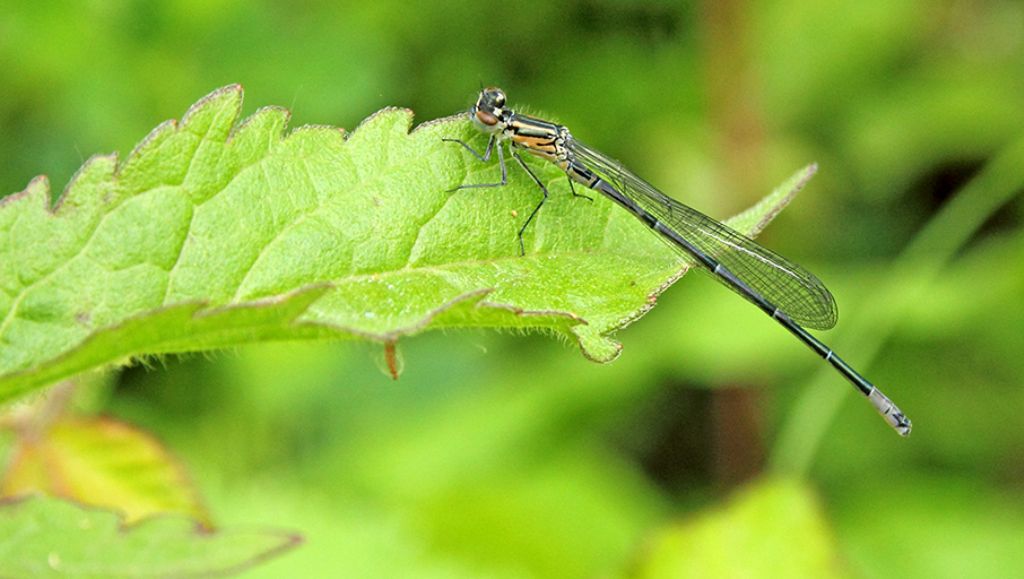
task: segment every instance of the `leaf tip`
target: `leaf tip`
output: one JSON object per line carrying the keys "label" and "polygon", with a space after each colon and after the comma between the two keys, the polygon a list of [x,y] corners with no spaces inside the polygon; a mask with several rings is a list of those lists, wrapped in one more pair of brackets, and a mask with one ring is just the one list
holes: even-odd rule
{"label": "leaf tip", "polygon": [[[118,157],[117,153],[93,155],[76,172],[69,181],[62,192],[58,197],[53,208],[54,213],[65,207],[87,202],[76,193],[81,188],[111,180],[115,174],[118,164]],[[102,201],[110,201],[103,197]]]}
{"label": "leaf tip", "polygon": [[796,172],[767,196],[753,206],[729,219],[725,223],[740,232],[752,238],[757,236],[795,197],[802,190],[817,171],[817,164],[813,163]]}
{"label": "leaf tip", "polygon": [[280,139],[283,135],[286,128],[290,122],[292,114],[290,110],[284,107],[271,105],[262,107],[258,109],[251,115],[242,120],[235,128],[229,137],[229,141],[234,140],[239,135],[250,129],[267,129],[270,134],[276,139]]}
{"label": "leaf tip", "polygon": [[48,210],[50,205],[50,185],[48,176],[44,174],[37,176],[30,180],[26,187],[22,190],[0,198],[0,207],[18,202],[20,200],[36,196],[41,198],[44,207]]}
{"label": "leaf tip", "polygon": [[409,133],[411,129],[414,117],[414,112],[410,109],[402,107],[393,107],[389,106],[381,109],[375,112],[361,121],[352,132],[349,136],[353,135],[365,127],[371,127],[377,123],[389,120],[393,118],[399,119],[403,126],[405,133]]}
{"label": "leaf tip", "polygon": [[462,121],[464,121],[466,117],[465,113],[459,113],[445,117],[429,120],[416,126],[412,131],[414,133],[421,130],[432,128],[430,127],[442,126]]}
{"label": "leaf tip", "polygon": [[126,168],[133,167],[135,163],[146,151],[159,145],[164,139],[172,134],[177,130],[178,122],[176,119],[169,119],[159,124],[142,139],[125,158],[117,169],[117,174],[120,175],[124,173]]}
{"label": "leaf tip", "polygon": [[242,86],[238,84],[232,84],[215,90],[203,97],[189,108],[181,120],[181,128],[192,128],[199,132],[204,132],[214,127],[221,128],[226,134],[240,115],[244,93]]}
{"label": "leaf tip", "polygon": [[799,173],[799,179],[794,187],[797,191],[803,188],[810,179],[818,172],[819,166],[817,162],[812,162],[801,170]]}
{"label": "leaf tip", "polygon": [[195,102],[188,110],[183,117],[183,123],[197,112],[215,102],[237,102],[240,104],[243,98],[244,90],[241,84],[236,83],[221,87],[212,91]]}
{"label": "leaf tip", "polygon": [[617,359],[623,348],[621,343],[603,334],[596,327],[581,324],[572,328],[572,332],[576,336],[581,352],[586,359],[599,363],[608,363]]}

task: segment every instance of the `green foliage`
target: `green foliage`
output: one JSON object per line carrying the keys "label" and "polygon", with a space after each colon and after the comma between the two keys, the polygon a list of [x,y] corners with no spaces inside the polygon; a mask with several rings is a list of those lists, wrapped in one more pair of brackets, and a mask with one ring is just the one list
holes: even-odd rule
{"label": "green foliage", "polygon": [[[1011,494],[979,493],[976,484],[965,477],[937,480],[913,475],[883,484],[872,482],[849,493],[851,498],[832,513],[836,532],[844,540],[846,560],[858,576],[889,576],[895,567],[915,570],[914,575],[924,577],[987,577],[1003,575],[1007,570],[1024,569],[1024,552],[1020,549],[1019,530],[1024,519],[1024,506]],[[873,508],[878,496],[884,496],[891,505],[898,506],[898,511]],[[943,509],[935,509],[934,501],[941,501]],[[986,552],[986,557],[976,558],[973,553]]]}
{"label": "green foliage", "polygon": [[[778,544],[779,559],[798,559],[807,544],[834,546],[839,572],[857,577],[1024,576],[1022,495],[1024,272],[1024,202],[996,205],[1015,189],[1022,164],[1009,154],[1024,133],[1024,48],[1019,1],[780,0],[765,3],[527,2],[499,14],[491,3],[454,0],[431,10],[410,10],[408,2],[249,3],[230,1],[6,2],[0,24],[0,195],[21,190],[33,175],[47,173],[57,195],[92,152],[127,151],[161,119],[176,117],[209,88],[239,82],[246,88],[243,118],[265,102],[289,107],[292,127],[314,122],[353,127],[372,110],[399,103],[426,120],[466,109],[481,83],[505,87],[518,107],[558,120],[674,197],[715,217],[731,215],[810,159],[822,164],[813,186],[761,238],[766,246],[815,272],[835,295],[841,315],[837,328],[818,336],[894,398],[916,420],[914,437],[898,441],[832,371],[758,311],[700,275],[659,295],[656,311],[620,334],[624,353],[611,365],[592,364],[543,337],[488,331],[432,331],[399,343],[408,371],[396,382],[381,374],[372,361],[384,347],[366,340],[252,344],[209,356],[159,356],[105,375],[106,387],[79,387],[76,410],[111,415],[157,437],[189,472],[217,524],[296,529],[309,539],[301,549],[248,570],[246,577],[606,577],[643,566],[653,544],[662,560],[707,562],[686,543],[657,542],[678,529],[700,539],[699,524],[728,520],[733,538],[769,529],[757,516],[731,516],[746,497],[768,498],[771,492],[732,493],[736,475],[774,466],[820,495],[820,512],[780,491],[778,503],[828,519],[807,542]],[[60,360],[27,375],[41,382],[111,363],[110,354],[162,343],[171,352],[201,337],[215,349],[275,335],[281,323],[276,300],[288,302],[294,320],[310,313],[330,284],[226,307],[196,302],[167,309],[168,323],[141,316],[134,331],[101,333]],[[510,188],[470,192],[480,219],[502,226],[488,242],[515,256],[515,229],[538,195],[515,169]],[[562,176],[552,172],[553,197],[538,221],[571,227],[604,207],[568,197]],[[452,169],[452,182],[493,182],[498,172],[453,147],[437,154]],[[26,434],[11,403],[0,417],[0,449],[8,466]],[[203,309],[221,310],[221,320],[268,313],[248,328],[219,336]],[[627,237],[656,238],[613,207]],[[44,410],[32,409],[29,420],[61,428]],[[554,232],[527,235],[537,251]],[[452,126],[454,135],[484,143],[466,127]],[[545,330],[577,341],[572,330]]]}
{"label": "green foliage", "polygon": [[62,500],[36,496],[0,504],[0,574],[16,577],[80,577],[87,578],[210,575],[237,571],[297,546],[299,540],[296,536],[266,531],[237,530],[214,532],[205,531],[188,519],[176,517],[158,517],[129,527],[114,513],[83,508]]}
{"label": "green foliage", "polygon": [[837,551],[820,505],[813,493],[801,483],[781,479],[759,481],[734,497],[723,507],[695,516],[686,522],[659,532],[643,551],[643,558],[629,576],[635,579],[673,579],[715,577],[840,577],[845,575],[839,571]]}
{"label": "green foliage", "polygon": [[[679,258],[622,211],[603,199],[583,208],[568,195],[549,203],[529,234],[527,257],[517,256],[515,230],[538,193],[520,178],[501,191],[452,190],[460,183],[485,178],[495,167],[477,167],[465,152],[442,141],[442,136],[474,137],[467,122],[458,118],[430,123],[410,134],[411,112],[390,108],[367,119],[350,137],[330,127],[305,127],[284,136],[288,115],[282,108],[264,108],[238,125],[242,89],[234,86],[216,91],[192,107],[179,126],[170,121],[156,128],[121,164],[112,155],[89,160],[51,211],[47,183],[40,179],[0,205],[0,341],[0,400],[77,372],[134,355],[204,350],[262,340],[337,337],[391,341],[430,329],[458,327],[528,328],[554,330],[577,340],[586,356],[604,362],[617,356],[619,346],[607,336],[649,310],[656,296],[686,271]],[[779,212],[811,174],[806,169],[734,223],[744,231],[754,234]],[[552,183],[561,174],[549,165],[542,173]]]}
{"label": "green foliage", "polygon": [[170,513],[188,516],[203,524],[209,524],[209,517],[185,471],[163,446],[147,434],[127,424],[107,418],[65,419],[48,426],[43,432],[30,432],[20,437],[0,488],[0,496],[9,497],[38,492],[74,499],[85,504],[115,508],[123,512],[127,523],[133,523],[148,516]]}

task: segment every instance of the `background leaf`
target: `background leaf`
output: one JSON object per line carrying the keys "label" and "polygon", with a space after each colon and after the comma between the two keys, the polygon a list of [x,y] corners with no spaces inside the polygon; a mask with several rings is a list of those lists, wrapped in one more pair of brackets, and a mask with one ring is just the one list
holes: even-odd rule
{"label": "background leaf", "polygon": [[829,529],[817,500],[806,486],[790,480],[760,480],[735,495],[724,506],[696,515],[691,519],[659,532],[638,555],[639,560],[629,576],[636,579],[720,577],[841,577],[838,554]]}
{"label": "background leaf", "polygon": [[162,445],[150,436],[125,423],[108,418],[75,419],[64,418],[47,427],[44,432],[20,436],[0,485],[0,496],[9,497],[36,492],[75,500],[80,503],[110,508],[122,512],[127,524],[155,514],[175,513],[187,516],[209,525],[209,518],[184,470]]}
{"label": "background leaf", "polygon": [[0,574],[21,577],[151,577],[208,575],[238,571],[266,558],[276,556],[295,547],[302,540],[297,536],[268,531],[240,530],[202,531],[191,521],[182,518],[162,517],[147,520],[137,525],[128,526],[114,513],[96,509],[87,509],[66,501],[38,496],[0,504]]}

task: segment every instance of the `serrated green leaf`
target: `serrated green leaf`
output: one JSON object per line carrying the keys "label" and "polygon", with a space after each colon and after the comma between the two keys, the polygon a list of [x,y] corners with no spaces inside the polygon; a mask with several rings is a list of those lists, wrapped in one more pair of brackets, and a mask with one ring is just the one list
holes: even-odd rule
{"label": "serrated green leaf", "polygon": [[[651,309],[657,295],[686,271],[683,262],[640,223],[599,196],[591,203],[565,194],[565,176],[551,164],[534,164],[554,194],[526,233],[527,255],[520,258],[515,232],[540,198],[536,186],[515,170],[506,188],[451,191],[460,184],[495,181],[498,168],[483,164],[442,138],[482,139],[462,116],[431,122],[410,133],[411,111],[387,108],[366,120],[350,135],[332,127],[303,127],[285,135],[288,112],[266,107],[239,124],[242,90],[232,85],[211,94],[192,107],[180,123],[160,124],[122,163],[112,156],[95,157],[86,163],[52,209],[47,181],[36,178],[24,192],[0,200],[0,401],[83,370],[137,355],[200,350],[268,339],[359,338],[388,342],[430,329],[462,327],[526,328],[553,331],[576,341],[588,358],[609,362],[620,350],[610,335]],[[810,173],[808,168],[736,222],[740,230],[753,234],[786,204]]]}
{"label": "serrated green leaf", "polygon": [[628,576],[635,579],[726,577],[765,578],[790,577],[840,577],[844,575],[838,565],[839,559],[832,532],[826,522],[816,498],[803,484],[788,480],[762,480],[733,497],[725,507],[706,512],[691,520],[665,529],[656,535],[641,553],[635,567]]}
{"label": "serrated green leaf", "polygon": [[38,492],[75,500],[88,505],[114,508],[122,512],[128,524],[156,514],[175,513],[188,516],[205,524],[209,524],[209,518],[184,470],[163,446],[151,436],[125,423],[109,418],[63,418],[48,426],[44,432],[20,437],[0,484],[0,496],[8,497]]}
{"label": "serrated green leaf", "polygon": [[156,577],[206,576],[238,571],[293,548],[301,542],[301,537],[276,531],[232,530],[204,531],[192,521],[177,517],[158,517],[127,527],[119,516],[112,512],[81,507],[67,501],[36,496],[15,501],[0,502],[0,575],[7,577]]}

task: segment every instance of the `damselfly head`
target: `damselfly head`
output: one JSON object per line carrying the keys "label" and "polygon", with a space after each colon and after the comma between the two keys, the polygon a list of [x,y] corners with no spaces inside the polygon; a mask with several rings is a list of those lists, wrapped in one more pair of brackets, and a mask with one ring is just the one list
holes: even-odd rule
{"label": "damselfly head", "polygon": [[501,130],[511,112],[504,108],[506,100],[505,94],[500,88],[488,87],[481,91],[476,104],[471,110],[473,120],[483,131],[492,132]]}

